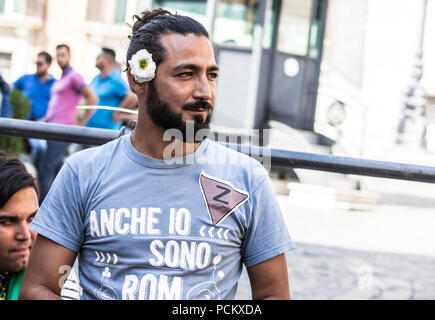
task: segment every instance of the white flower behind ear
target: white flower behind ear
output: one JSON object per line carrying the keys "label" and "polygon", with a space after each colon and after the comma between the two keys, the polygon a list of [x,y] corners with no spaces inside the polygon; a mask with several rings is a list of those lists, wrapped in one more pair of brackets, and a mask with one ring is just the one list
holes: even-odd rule
{"label": "white flower behind ear", "polygon": [[149,53],[146,49],[142,49],[132,56],[131,60],[128,60],[131,72],[137,82],[142,83],[152,81],[155,77],[156,65],[152,58],[152,54]]}

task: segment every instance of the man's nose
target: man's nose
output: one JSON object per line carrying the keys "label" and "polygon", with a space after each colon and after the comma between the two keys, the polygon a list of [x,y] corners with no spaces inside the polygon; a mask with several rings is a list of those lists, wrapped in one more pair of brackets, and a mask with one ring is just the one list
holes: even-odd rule
{"label": "man's nose", "polygon": [[27,222],[21,222],[17,224],[15,231],[15,239],[19,241],[27,241],[31,239],[31,232],[29,228],[29,226]]}
{"label": "man's nose", "polygon": [[207,78],[206,76],[201,76],[196,82],[195,90],[193,93],[194,98],[197,99],[204,100],[209,102],[212,100],[214,91],[213,86]]}

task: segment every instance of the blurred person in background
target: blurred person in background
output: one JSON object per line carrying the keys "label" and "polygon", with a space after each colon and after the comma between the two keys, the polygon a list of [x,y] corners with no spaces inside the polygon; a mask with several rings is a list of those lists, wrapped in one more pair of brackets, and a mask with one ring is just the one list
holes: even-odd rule
{"label": "blurred person in background", "polygon": [[[128,85],[122,78],[119,68],[116,61],[116,55],[113,49],[103,47],[101,52],[96,59],[96,66],[101,72],[92,81],[90,85],[91,89],[95,92],[98,98],[98,106],[116,107],[129,109],[133,109],[137,103],[136,95],[130,92]],[[103,109],[97,109],[85,126],[98,128],[120,130],[123,121],[127,119],[136,120],[137,116],[118,111]]]}
{"label": "blurred person in background", "polygon": [[[53,84],[51,91],[51,95],[46,116],[39,121],[68,125],[85,125],[92,115],[93,110],[87,110],[82,118],[78,119],[77,107],[82,97],[84,97],[86,105],[96,105],[97,101],[97,97],[89,86],[86,85],[82,76],[75,71],[70,65],[71,57],[71,51],[68,45],[61,44],[56,47],[56,56],[57,62],[62,71],[62,75],[60,79]],[[44,200],[63,162],[64,157],[69,147],[69,143],[56,141],[48,141],[47,148],[42,157],[39,169],[40,189],[40,204]]]}
{"label": "blurred person in background", "polygon": [[[37,54],[36,65],[36,74],[27,74],[22,76],[13,83],[14,88],[20,90],[30,101],[30,112],[26,119],[27,120],[41,120],[46,114],[50,97],[50,91],[56,80],[53,76],[48,73],[50,67],[52,62],[52,56],[44,51]],[[47,146],[47,141],[40,139],[28,139],[31,149],[32,160],[36,167],[39,167],[40,160],[42,155],[45,151]]]}
{"label": "blurred person in background", "polygon": [[39,208],[38,201],[36,179],[28,173],[23,163],[18,159],[0,151],[0,300],[18,300],[18,296],[30,254],[30,250],[37,234],[30,230],[29,226]]}

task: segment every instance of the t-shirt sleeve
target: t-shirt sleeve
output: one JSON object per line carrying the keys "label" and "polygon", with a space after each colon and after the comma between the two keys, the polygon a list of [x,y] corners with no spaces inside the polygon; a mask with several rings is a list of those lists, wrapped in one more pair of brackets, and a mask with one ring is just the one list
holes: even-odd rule
{"label": "t-shirt sleeve", "polygon": [[242,249],[243,253],[244,264],[248,267],[252,266],[286,252],[295,248],[294,242],[292,240],[289,233],[269,178],[267,175],[264,179],[252,194],[251,203],[251,220],[248,226],[244,244]]}
{"label": "t-shirt sleeve", "polygon": [[74,88],[77,92],[81,90],[82,88],[86,86],[86,84],[83,78],[80,74],[76,73],[72,76],[72,81],[71,79]]}
{"label": "t-shirt sleeve", "polygon": [[78,252],[84,239],[84,219],[80,191],[77,177],[68,163],[65,163],[56,178],[50,190],[30,226],[30,229],[59,244],[73,251]]}

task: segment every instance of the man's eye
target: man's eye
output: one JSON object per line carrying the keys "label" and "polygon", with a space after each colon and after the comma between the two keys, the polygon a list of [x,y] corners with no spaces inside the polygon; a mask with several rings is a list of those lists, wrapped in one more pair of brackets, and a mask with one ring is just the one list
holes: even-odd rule
{"label": "man's eye", "polygon": [[10,226],[14,223],[10,220],[2,220],[4,221],[0,221],[0,226],[6,227],[9,226]]}
{"label": "man's eye", "polygon": [[192,73],[190,72],[184,72],[177,75],[180,77],[188,77],[192,76]]}
{"label": "man's eye", "polygon": [[210,73],[209,76],[211,79],[216,79],[218,76],[218,74],[216,73]]}

